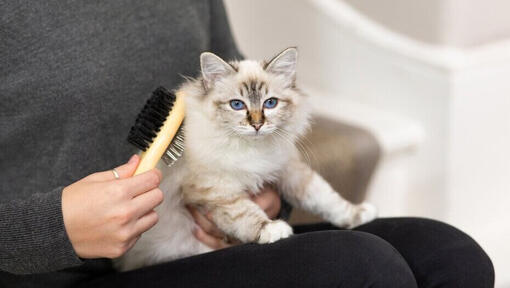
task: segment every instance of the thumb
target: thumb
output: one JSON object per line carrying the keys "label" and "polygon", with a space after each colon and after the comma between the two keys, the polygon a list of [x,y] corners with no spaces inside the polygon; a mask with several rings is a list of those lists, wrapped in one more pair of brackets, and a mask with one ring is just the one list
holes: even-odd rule
{"label": "thumb", "polygon": [[[120,179],[128,178],[129,177],[133,176],[138,165],[140,160],[139,156],[135,154],[131,157],[127,163],[115,168],[118,174]],[[110,172],[111,176],[110,179],[106,179],[108,180],[115,179],[115,174],[111,171],[104,171],[106,172]]]}
{"label": "thumb", "polygon": [[[118,167],[114,168],[119,176],[119,179],[123,179],[131,177],[134,173],[141,158],[137,155],[133,155],[128,162]],[[109,170],[92,174],[85,178],[84,180],[93,181],[108,181],[116,179],[113,169]]]}

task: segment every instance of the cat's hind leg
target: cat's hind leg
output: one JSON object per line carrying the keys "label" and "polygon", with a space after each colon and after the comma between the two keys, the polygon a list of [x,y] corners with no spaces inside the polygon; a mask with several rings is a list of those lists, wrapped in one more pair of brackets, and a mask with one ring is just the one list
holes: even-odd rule
{"label": "cat's hind leg", "polygon": [[282,174],[279,185],[279,189],[286,199],[291,203],[323,218],[336,226],[350,228],[366,223],[376,218],[377,214],[376,208],[371,204],[368,203],[354,204],[346,200],[337,192],[317,173],[299,159],[293,159],[285,169]]}

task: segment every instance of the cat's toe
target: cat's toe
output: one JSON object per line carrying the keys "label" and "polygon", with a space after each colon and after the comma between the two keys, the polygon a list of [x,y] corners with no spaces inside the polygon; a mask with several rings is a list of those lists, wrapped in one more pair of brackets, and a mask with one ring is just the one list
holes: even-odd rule
{"label": "cat's toe", "polygon": [[364,224],[373,220],[377,217],[377,209],[373,204],[367,203],[363,203],[358,205],[358,210],[356,214],[350,227],[351,228]]}
{"label": "cat's toe", "polygon": [[292,228],[285,222],[281,220],[277,220],[268,223],[261,229],[260,234],[258,241],[259,244],[272,243],[281,239],[289,237],[293,234]]}

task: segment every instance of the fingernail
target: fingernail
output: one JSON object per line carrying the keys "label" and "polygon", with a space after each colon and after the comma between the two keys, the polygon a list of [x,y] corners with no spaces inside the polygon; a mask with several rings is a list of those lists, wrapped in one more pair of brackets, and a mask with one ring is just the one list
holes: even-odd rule
{"label": "fingernail", "polygon": [[132,155],[128,162],[128,164],[132,164],[136,161],[137,155],[135,154],[133,155]]}

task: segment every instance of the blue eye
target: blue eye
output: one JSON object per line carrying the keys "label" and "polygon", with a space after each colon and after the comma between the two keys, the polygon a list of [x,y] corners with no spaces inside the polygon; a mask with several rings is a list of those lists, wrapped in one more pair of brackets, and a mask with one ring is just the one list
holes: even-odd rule
{"label": "blue eye", "polygon": [[240,110],[245,109],[245,105],[243,101],[239,100],[231,100],[230,103],[230,107],[231,105],[232,109],[236,110]]}
{"label": "blue eye", "polygon": [[278,99],[273,97],[274,98],[270,98],[265,101],[263,106],[265,107],[263,108],[268,108],[270,109],[276,107],[276,106],[278,103]]}

